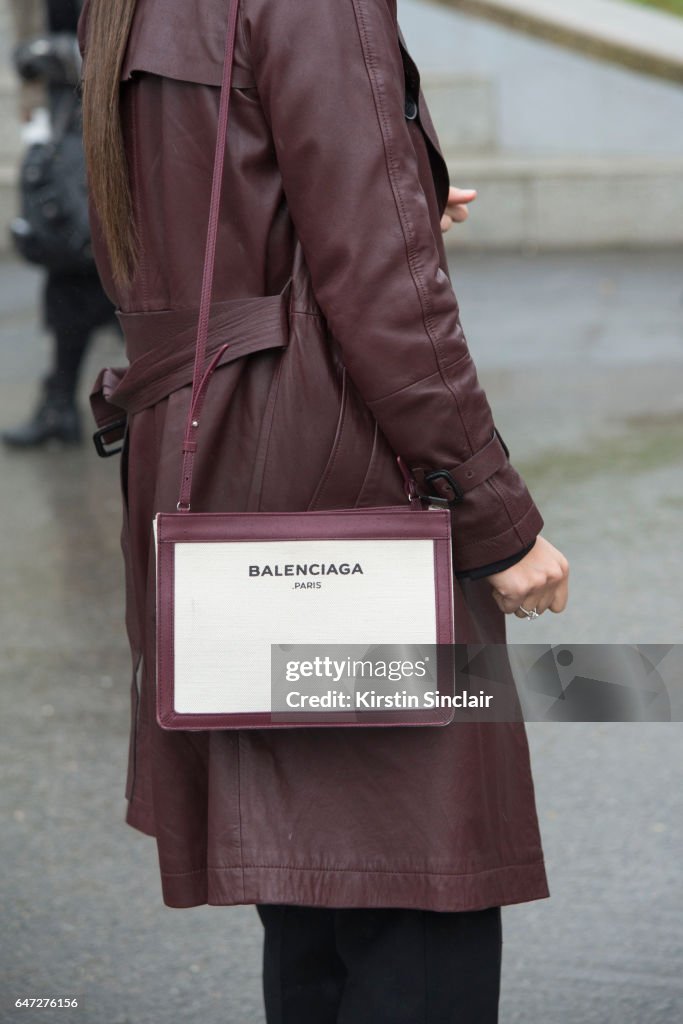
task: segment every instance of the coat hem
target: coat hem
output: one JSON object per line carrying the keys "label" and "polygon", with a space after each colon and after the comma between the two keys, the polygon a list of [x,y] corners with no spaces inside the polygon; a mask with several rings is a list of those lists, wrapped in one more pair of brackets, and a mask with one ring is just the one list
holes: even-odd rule
{"label": "coat hem", "polygon": [[146,835],[155,838],[156,832],[154,825],[154,816],[152,807],[149,805],[137,800],[128,800],[125,818],[125,823]]}
{"label": "coat hem", "polygon": [[201,905],[238,905],[267,903],[342,908],[364,907],[418,909],[446,912],[478,910],[493,906],[509,905],[547,898],[549,894],[543,859],[535,862],[508,866],[470,874],[350,870],[261,866],[209,867],[179,874],[161,873],[163,902],[169,907],[184,908]]}

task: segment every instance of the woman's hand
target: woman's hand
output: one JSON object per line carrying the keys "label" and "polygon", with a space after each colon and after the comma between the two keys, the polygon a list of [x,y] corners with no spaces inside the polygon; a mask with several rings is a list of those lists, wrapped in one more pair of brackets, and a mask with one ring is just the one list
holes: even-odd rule
{"label": "woman's hand", "polygon": [[464,222],[469,216],[468,205],[476,199],[477,193],[475,189],[461,189],[454,186],[449,187],[449,195],[446,208],[441,220],[441,229],[443,233],[447,232],[454,223],[459,223]]}
{"label": "woman's hand", "polygon": [[531,612],[535,610],[539,615],[548,609],[557,613],[563,611],[567,603],[568,591],[569,563],[562,553],[539,535],[533,547],[518,563],[503,571],[487,577],[493,589],[493,596],[499,608],[506,614],[514,613],[518,618],[528,618],[522,609]]}

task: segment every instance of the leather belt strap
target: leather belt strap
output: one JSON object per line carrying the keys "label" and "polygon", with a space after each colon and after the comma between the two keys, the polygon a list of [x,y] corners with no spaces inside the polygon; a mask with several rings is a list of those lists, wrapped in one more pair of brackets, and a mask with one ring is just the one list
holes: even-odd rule
{"label": "leather belt strap", "polygon": [[[126,417],[153,405],[178,389],[192,383],[196,344],[197,310],[189,308],[176,311],[117,314],[126,339],[126,348],[131,364],[127,367],[105,369],[99,375],[90,398],[92,411],[99,428],[98,433],[105,445],[114,444],[123,437]],[[266,349],[284,349],[289,341],[288,307],[290,290],[286,287],[277,295],[247,299],[225,300],[213,303],[209,315],[205,348],[207,355],[221,365]],[[108,454],[97,444],[100,454]]]}
{"label": "leather belt strap", "polygon": [[411,470],[421,493],[427,495],[431,494],[452,504],[457,504],[465,494],[491,477],[507,463],[509,452],[496,429],[491,440],[468,460],[455,466],[428,470],[417,468]]}

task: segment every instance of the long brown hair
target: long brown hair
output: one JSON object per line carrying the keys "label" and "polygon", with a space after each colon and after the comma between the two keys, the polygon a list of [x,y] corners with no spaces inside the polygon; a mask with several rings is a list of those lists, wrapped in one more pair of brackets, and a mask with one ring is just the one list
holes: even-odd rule
{"label": "long brown hair", "polygon": [[132,200],[120,118],[119,99],[119,80],[128,37],[137,0],[91,0],[87,12],[85,60],[83,75],[83,130],[90,194],[98,215],[109,254],[114,278],[120,284],[129,283],[136,264],[136,235],[133,220]]}

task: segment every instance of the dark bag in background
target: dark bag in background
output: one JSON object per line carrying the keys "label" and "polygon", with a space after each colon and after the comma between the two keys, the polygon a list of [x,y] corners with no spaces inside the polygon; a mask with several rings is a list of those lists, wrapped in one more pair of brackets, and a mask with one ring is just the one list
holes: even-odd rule
{"label": "dark bag in background", "polygon": [[54,125],[52,138],[29,146],[22,161],[19,184],[22,214],[10,223],[10,232],[16,249],[25,260],[54,270],[77,271],[91,270],[94,265],[90,238],[85,163],[80,126],[80,102],[75,92],[65,91],[58,109],[58,123]]}
{"label": "dark bag in background", "polygon": [[80,98],[77,91],[81,64],[75,35],[69,31],[35,37],[18,45],[13,54],[16,71],[24,81],[42,81],[49,95],[51,137],[30,144],[22,160],[19,182],[21,214],[10,223],[10,232],[16,249],[25,260],[51,269],[72,272],[92,270],[94,264],[90,240],[85,163],[82,142]]}

